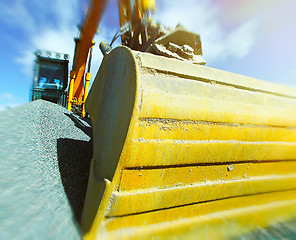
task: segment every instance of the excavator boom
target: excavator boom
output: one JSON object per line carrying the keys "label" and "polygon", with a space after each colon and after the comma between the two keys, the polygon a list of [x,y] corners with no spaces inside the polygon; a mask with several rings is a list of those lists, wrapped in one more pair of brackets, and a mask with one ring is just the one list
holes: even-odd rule
{"label": "excavator boom", "polygon": [[[90,3],[86,17],[84,21],[80,30],[80,35],[79,39],[76,39],[75,42],[76,43],[72,70],[70,74],[71,82],[70,82],[68,102],[68,110],[70,110],[73,103],[80,105],[83,103],[87,95],[87,91],[84,91],[84,77],[88,56],[91,48],[93,44],[93,39],[97,31],[97,27],[103,15],[106,6],[108,1],[106,0],[94,0],[89,2]],[[83,90],[85,96],[83,99]],[[90,81],[87,78],[86,81]]]}

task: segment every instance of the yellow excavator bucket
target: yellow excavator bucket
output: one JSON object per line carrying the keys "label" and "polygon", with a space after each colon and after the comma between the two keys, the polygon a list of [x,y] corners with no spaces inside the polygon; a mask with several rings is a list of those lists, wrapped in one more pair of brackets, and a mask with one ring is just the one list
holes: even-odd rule
{"label": "yellow excavator bucket", "polygon": [[93,125],[94,145],[88,188],[82,218],[82,225],[85,232],[85,239],[119,239],[124,238],[143,239],[160,238],[223,239],[245,234],[259,227],[266,227],[280,222],[294,220],[296,216],[296,90],[291,88],[183,61],[130,50],[125,47],[118,47],[105,56],[86,102],[86,110],[90,114]]}

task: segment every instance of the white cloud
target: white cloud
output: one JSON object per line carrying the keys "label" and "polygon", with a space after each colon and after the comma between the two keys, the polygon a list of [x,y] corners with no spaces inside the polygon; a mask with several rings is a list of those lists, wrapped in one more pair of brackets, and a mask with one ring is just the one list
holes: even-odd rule
{"label": "white cloud", "polygon": [[[48,2],[32,0],[30,4],[34,8],[34,13],[30,12],[29,7],[25,0],[15,0],[15,8],[8,7],[3,12],[7,20],[13,16],[13,23],[24,29],[30,36],[28,43],[22,47],[23,50],[17,58],[17,60],[22,66],[24,71],[28,76],[32,76],[34,59],[34,52],[38,49],[67,53],[71,55],[70,64],[71,64],[74,51],[74,43],[73,39],[78,32],[77,25],[81,20],[79,15],[85,6],[86,1],[82,5],[82,0],[53,0]],[[214,63],[218,61],[226,61],[228,57],[233,57],[238,59],[247,56],[256,41],[256,34],[258,27],[258,21],[253,19],[233,29],[229,32],[222,25],[219,20],[221,9],[212,5],[210,1],[197,0],[197,1],[184,0],[181,2],[177,0],[172,0],[168,1],[162,1],[162,7],[154,15],[154,19],[166,26],[174,27],[179,23],[190,30],[201,35],[204,56],[208,63]],[[99,42],[106,39],[110,41],[116,30],[110,29],[103,25],[101,33],[94,38],[97,44],[94,48],[92,74],[94,76],[101,62],[102,56],[98,49]]]}
{"label": "white cloud", "polygon": [[226,38],[226,45],[229,55],[232,55],[238,58],[242,58],[248,55],[248,54],[251,49],[255,44],[257,39],[256,37],[256,33],[258,29],[258,22],[254,19],[253,19],[246,22],[242,25],[236,29],[231,32]]}
{"label": "white cloud", "polygon": [[0,100],[1,98],[0,107],[0,111],[4,111],[15,107],[25,103],[26,101],[23,99],[19,97],[15,96],[10,93],[0,93]]}
{"label": "white cloud", "polygon": [[[1,16],[6,19],[13,18],[12,24],[18,27],[29,36],[26,42],[20,42],[22,50],[16,58],[16,61],[21,64],[22,69],[25,74],[31,78],[33,71],[33,66],[35,57],[34,53],[37,49],[46,50],[57,52],[66,53],[70,55],[70,64],[69,68],[71,70],[74,51],[74,37],[79,37],[79,32],[77,26],[82,20],[82,12],[84,12],[88,1],[84,0],[61,0],[43,1],[31,0],[30,5],[24,0],[15,0],[11,6],[0,4],[3,8],[5,14]],[[99,49],[99,43],[104,40],[110,41],[117,30],[100,25],[101,33],[95,36],[95,40],[96,44],[94,48],[91,71],[93,80],[98,69],[102,59],[102,55]],[[33,8],[35,12],[31,12]]]}
{"label": "white cloud", "polygon": [[25,73],[31,77],[33,70],[34,58],[35,60],[34,52],[38,49],[51,51],[65,53],[70,54],[71,57],[70,62],[72,62],[72,60],[74,49],[73,31],[66,27],[62,27],[54,29],[50,28],[44,29],[38,34],[33,36],[30,40],[30,44],[20,54],[16,59],[22,66]]}
{"label": "white cloud", "polygon": [[26,7],[25,1],[23,0],[15,0],[17,1],[12,1],[8,2],[4,1],[0,2],[0,8],[1,10],[0,19],[4,22],[12,27],[16,27],[20,25],[21,24],[23,30],[30,33],[35,31],[35,27],[34,20],[32,14],[30,14]]}
{"label": "white cloud", "polygon": [[80,20],[79,11],[79,0],[63,0],[41,1],[33,0],[29,2],[24,0],[17,0],[5,5],[1,6],[4,14],[2,16],[3,19],[12,19],[11,24],[26,36],[26,38],[19,42],[21,46],[15,46],[22,50],[16,58],[17,62],[21,64],[23,70],[28,76],[32,76],[34,59],[34,53],[37,49],[54,51],[58,52],[67,53],[73,56],[74,46],[74,40],[73,42],[74,35],[77,31],[77,27],[76,27]]}
{"label": "white cloud", "polygon": [[222,10],[216,6],[210,1],[196,0],[197,1],[184,0],[182,1],[173,0],[169,1],[163,1],[163,3],[160,10],[154,14],[154,19],[166,26],[174,27],[179,23],[190,31],[200,34],[202,43],[204,57],[208,63],[214,63],[218,61],[226,61],[228,57],[233,57],[237,59],[243,58],[248,55],[248,54],[256,42],[256,39],[259,23],[258,19],[252,19],[235,28],[230,30],[225,28],[222,24],[220,20]]}
{"label": "white cloud", "polygon": [[[32,0],[29,7],[25,0],[15,0],[13,9],[7,5],[3,12],[6,19],[13,18],[13,23],[21,27],[23,31],[27,32],[29,36],[27,43],[23,43],[22,49],[24,49],[16,59],[21,65],[23,70],[28,76],[32,76],[34,60],[35,57],[33,53],[38,49],[60,52],[70,54],[70,66],[74,52],[74,43],[73,38],[78,35],[77,25],[81,20],[79,13],[83,12],[82,0],[53,0],[48,2]],[[154,19],[166,26],[174,27],[179,23],[190,30],[201,35],[204,56],[208,63],[214,63],[218,61],[226,61],[228,57],[233,57],[238,59],[246,56],[252,48],[256,40],[256,34],[258,23],[256,19],[248,21],[229,32],[222,25],[219,21],[219,17],[221,13],[221,9],[212,6],[210,1],[197,0],[197,1],[184,0],[181,2],[177,0],[163,1],[161,9],[154,14]],[[93,53],[92,76],[95,75],[101,61],[102,56],[98,49],[99,42],[103,40],[111,40],[115,30],[102,25],[100,34],[95,37],[96,45]],[[30,12],[30,7],[34,9],[34,13]]]}
{"label": "white cloud", "polygon": [[10,101],[15,99],[15,98],[12,94],[8,93],[4,93],[0,94],[0,99],[2,99],[2,101]]}

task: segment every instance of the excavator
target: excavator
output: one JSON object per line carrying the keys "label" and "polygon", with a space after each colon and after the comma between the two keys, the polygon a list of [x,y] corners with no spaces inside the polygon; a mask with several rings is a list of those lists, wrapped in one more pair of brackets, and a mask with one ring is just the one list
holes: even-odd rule
{"label": "excavator", "polygon": [[30,93],[30,101],[34,101],[40,99],[52,102],[65,107],[67,106],[68,92],[67,94],[68,80],[68,74],[69,54],[66,54],[48,51],[37,50],[35,52],[36,58],[34,68],[33,80],[32,87]]}
{"label": "excavator", "polygon": [[[90,67],[94,36],[106,5],[105,0],[92,0],[76,43],[73,67],[71,72],[67,104],[68,111],[78,105],[81,109],[82,115],[89,114],[93,125],[93,158],[91,162],[87,192],[80,224],[84,233],[84,239],[180,239],[224,239],[250,236],[251,232],[296,219],[296,89],[204,66],[200,37],[178,25],[174,30],[152,22],[151,13],[155,8],[155,2],[150,0],[118,0],[120,29],[110,44],[102,41],[100,48],[104,57],[89,93]],[[112,49],[113,41],[120,36],[123,45]]]}
{"label": "excavator", "polygon": [[[108,1],[97,1],[90,1],[90,7],[80,30],[80,37],[74,39],[75,43],[74,55],[68,91],[65,90],[68,86],[68,77],[66,73],[68,72],[69,55],[67,54],[38,50],[35,52],[36,58],[31,100],[44,99],[56,103],[65,107],[69,110],[77,113],[85,117],[85,103],[88,93],[89,83],[91,76],[90,72],[93,46],[94,44],[93,39],[97,31],[98,24],[103,14]],[[114,37],[109,45],[107,42],[102,42],[99,47],[104,55],[112,49],[111,46],[117,38],[121,36],[122,45],[134,50],[153,53],[192,62],[198,64],[205,64],[202,54],[200,36],[187,31],[180,26],[173,30],[166,28],[161,25],[154,23],[150,15],[155,8],[155,2],[150,0],[144,1],[127,1],[118,1],[118,5],[120,18],[120,30]]]}

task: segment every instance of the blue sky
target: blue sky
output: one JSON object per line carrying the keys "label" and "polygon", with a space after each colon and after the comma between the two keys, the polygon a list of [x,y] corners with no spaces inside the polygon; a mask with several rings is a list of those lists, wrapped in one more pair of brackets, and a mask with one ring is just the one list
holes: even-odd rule
{"label": "blue sky", "polygon": [[[161,0],[157,0],[157,10],[153,15],[155,20],[167,26],[173,27],[180,23],[186,28],[201,35],[204,56],[208,66],[290,86],[296,86],[296,27],[295,0]],[[0,18],[0,46],[1,50],[0,67],[1,80],[0,99],[0,110],[4,110],[29,101],[29,92],[32,80],[34,56],[33,52],[38,49],[67,53],[73,57],[74,45],[73,38],[78,36],[77,26],[81,21],[87,8],[88,0],[5,0],[0,2],[1,13]],[[110,42],[119,27],[118,20],[117,0],[110,0],[100,25],[100,32],[95,38],[96,45],[93,58],[92,72],[93,79],[103,57],[98,48],[98,42],[105,40]]]}

